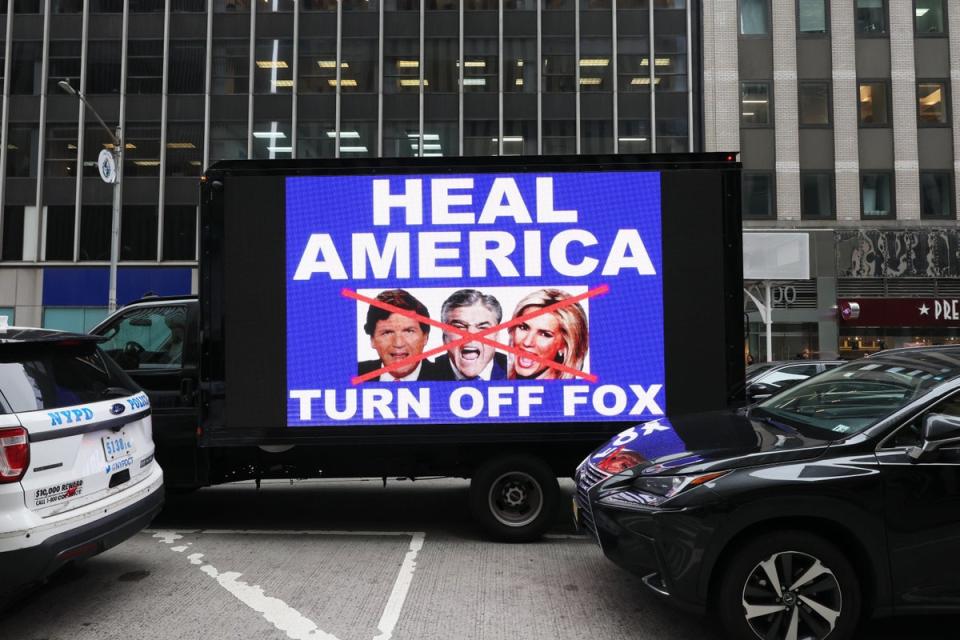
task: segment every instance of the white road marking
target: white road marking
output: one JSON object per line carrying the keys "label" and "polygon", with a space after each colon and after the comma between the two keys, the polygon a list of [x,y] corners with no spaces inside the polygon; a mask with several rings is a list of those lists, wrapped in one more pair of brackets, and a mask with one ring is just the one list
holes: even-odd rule
{"label": "white road marking", "polygon": [[[192,530],[176,530],[179,534],[233,535],[323,535],[346,536],[407,536],[424,535],[423,532],[401,531],[354,531],[332,530],[273,530],[251,529],[196,529]],[[144,533],[152,533],[155,531],[147,529]],[[159,533],[170,534],[174,532],[163,531]],[[153,536],[158,538],[158,533]]]}
{"label": "white road marking", "polygon": [[249,584],[238,579],[242,574],[238,572],[219,572],[213,565],[206,564],[201,567],[201,571],[213,578],[224,588],[247,606],[262,614],[264,618],[293,640],[338,640],[336,636],[320,630],[316,624],[278,598],[265,595],[261,586]]}
{"label": "white road marking", "polygon": [[177,540],[182,538],[182,535],[177,534],[176,532],[165,530],[161,530],[154,533],[153,538],[159,539],[161,543],[169,544],[173,544]]}
{"label": "white road marking", "polygon": [[[163,531],[144,530],[162,543],[170,544],[184,536],[180,534],[234,535],[323,535],[346,536],[411,536],[411,541],[378,624],[379,633],[373,640],[390,640],[409,590],[416,567],[416,558],[424,543],[425,532],[290,530],[279,531],[269,530],[233,530],[197,529],[199,530]],[[265,595],[262,587],[237,580],[243,574],[236,572],[221,572],[213,566],[202,561],[204,553],[189,554],[188,559],[192,565],[199,565],[202,572],[215,579],[224,588],[247,606],[260,613],[279,630],[285,632],[291,640],[338,640],[335,636],[319,629],[317,625],[278,598]],[[190,544],[170,548],[174,551],[183,552]]]}
{"label": "white road marking", "polygon": [[190,545],[179,545],[181,546],[171,547],[171,550],[180,553],[186,550],[189,546]]}
{"label": "white road marking", "polygon": [[425,534],[420,531],[412,535],[410,545],[402,563],[392,591],[378,624],[379,634],[373,640],[389,640],[399,619],[400,613],[410,587],[416,567],[416,558],[423,545]]}

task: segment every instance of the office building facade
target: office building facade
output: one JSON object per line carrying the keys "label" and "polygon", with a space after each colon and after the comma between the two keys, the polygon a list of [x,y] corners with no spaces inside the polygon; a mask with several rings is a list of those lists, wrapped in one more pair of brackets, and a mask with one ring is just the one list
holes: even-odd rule
{"label": "office building facade", "polygon": [[[811,279],[774,283],[774,358],[792,357],[806,348],[827,357],[853,357],[892,346],[956,341],[960,322],[951,311],[960,296],[960,239],[957,224],[956,166],[960,153],[960,137],[952,105],[952,79],[960,73],[960,6],[941,0],[717,0],[703,3],[705,149],[740,150],[743,164],[743,215],[745,228],[804,232],[810,235]],[[766,359],[760,318],[751,305],[749,349],[759,358]]]}
{"label": "office building facade", "polygon": [[121,304],[150,291],[162,294],[196,291],[198,179],[204,168],[221,159],[330,158],[680,152],[702,149],[700,6],[683,0],[58,0],[10,0],[3,3],[3,107],[0,125],[0,199],[3,203],[0,248],[0,312],[18,324],[84,329],[105,315],[113,188],[99,179],[97,154],[113,147],[110,135],[76,98],[57,86],[63,79],[86,96],[110,128],[120,125],[124,149],[118,295]]}

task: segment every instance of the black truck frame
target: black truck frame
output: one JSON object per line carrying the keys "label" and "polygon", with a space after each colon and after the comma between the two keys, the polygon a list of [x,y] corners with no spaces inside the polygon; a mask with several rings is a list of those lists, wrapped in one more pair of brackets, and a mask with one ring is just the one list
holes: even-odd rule
{"label": "black truck frame", "polygon": [[[668,415],[724,408],[743,377],[742,336],[742,268],[739,188],[741,167],[732,153],[675,155],[254,161],[220,162],[201,177],[199,296],[168,298],[148,297],[124,307],[92,330],[107,337],[104,347],[151,396],[154,414],[154,437],[168,487],[181,491],[230,481],[268,478],[449,476],[471,478],[471,510],[488,534],[499,539],[518,541],[537,538],[552,521],[560,497],[556,477],[570,477],[584,456],[606,439],[636,422],[557,423],[287,427],[277,411],[257,408],[283,392],[285,352],[277,347],[277,336],[285,336],[284,292],[275,284],[283,279],[283,234],[275,229],[284,207],[279,186],[289,176],[432,174],[478,172],[661,171],[662,210],[664,342]],[[184,325],[182,360],[177,366],[138,366],[151,352],[123,337],[124,326],[155,326],[163,320]],[[238,278],[232,274],[251,273],[250,260],[263,265],[264,277]],[[237,224],[246,226],[243,244],[233,243]]]}

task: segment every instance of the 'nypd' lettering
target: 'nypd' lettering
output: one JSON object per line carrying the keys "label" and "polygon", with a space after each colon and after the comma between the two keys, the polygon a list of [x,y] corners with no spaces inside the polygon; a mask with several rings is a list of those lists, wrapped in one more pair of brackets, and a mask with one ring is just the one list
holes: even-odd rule
{"label": "'nypd' lettering", "polygon": [[65,424],[75,424],[91,420],[95,417],[92,409],[85,408],[69,409],[52,412],[47,412],[51,422],[51,426],[61,426]]}

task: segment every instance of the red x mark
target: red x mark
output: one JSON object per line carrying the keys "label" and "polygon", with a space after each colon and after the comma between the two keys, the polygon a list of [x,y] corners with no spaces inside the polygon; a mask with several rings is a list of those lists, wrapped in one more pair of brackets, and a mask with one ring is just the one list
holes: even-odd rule
{"label": "red x mark", "polygon": [[345,288],[340,292],[343,296],[372,305],[387,311],[405,316],[422,323],[437,327],[444,331],[461,335],[459,339],[419,354],[413,355],[363,375],[352,377],[351,382],[355,385],[378,377],[383,373],[393,371],[470,342],[479,342],[527,358],[534,359],[546,366],[594,382],[598,381],[596,376],[564,365],[538,355],[486,338],[486,336],[527,321],[533,318],[576,303],[583,300],[609,292],[609,286],[604,284],[586,292],[535,310],[511,320],[475,333],[422,316],[411,310],[403,309],[382,301],[367,297]]}

